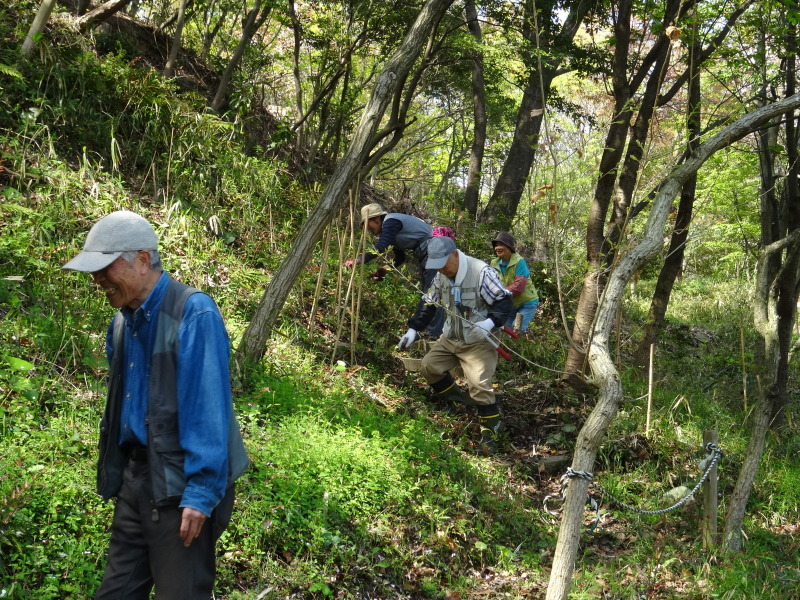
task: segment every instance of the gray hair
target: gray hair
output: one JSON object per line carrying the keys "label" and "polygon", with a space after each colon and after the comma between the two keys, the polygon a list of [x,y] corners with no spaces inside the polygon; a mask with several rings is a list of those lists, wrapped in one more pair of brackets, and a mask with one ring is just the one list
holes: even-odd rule
{"label": "gray hair", "polygon": [[[150,255],[150,269],[161,269],[161,259],[159,254],[157,250],[147,250]],[[133,264],[135,258],[139,251],[126,251],[121,254],[121,257],[131,264]]]}

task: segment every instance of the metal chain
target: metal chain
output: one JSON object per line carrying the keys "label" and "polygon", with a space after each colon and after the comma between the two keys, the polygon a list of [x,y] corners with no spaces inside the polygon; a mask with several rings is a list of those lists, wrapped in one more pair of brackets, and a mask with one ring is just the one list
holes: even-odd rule
{"label": "metal chain", "polygon": [[[566,489],[571,478],[580,478],[585,480],[596,487],[601,494],[606,497],[613,503],[637,514],[654,515],[664,514],[681,507],[689,501],[707,480],[712,470],[716,466],[723,454],[720,448],[715,443],[707,443],[706,450],[709,454],[705,457],[706,468],[702,476],[695,486],[681,500],[669,507],[656,510],[645,510],[637,508],[622,501],[606,490],[595,481],[592,473],[584,471],[579,471],[568,468],[560,480],[560,489],[558,494],[550,494],[545,497],[543,502],[545,511],[556,516],[559,512],[552,510],[547,507],[548,502],[553,499],[563,502]],[[597,508],[597,517],[599,521],[599,503],[589,496],[592,506]]]}

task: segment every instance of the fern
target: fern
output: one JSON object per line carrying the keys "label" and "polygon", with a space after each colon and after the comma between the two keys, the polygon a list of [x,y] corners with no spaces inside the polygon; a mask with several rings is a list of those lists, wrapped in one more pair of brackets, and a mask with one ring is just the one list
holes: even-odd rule
{"label": "fern", "polygon": [[23,79],[22,74],[16,69],[6,64],[0,63],[0,74],[4,74],[19,79]]}

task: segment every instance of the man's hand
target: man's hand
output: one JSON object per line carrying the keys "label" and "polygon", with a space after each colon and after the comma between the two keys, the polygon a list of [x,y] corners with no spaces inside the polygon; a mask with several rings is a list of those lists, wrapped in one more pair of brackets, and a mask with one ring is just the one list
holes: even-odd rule
{"label": "man's hand", "polygon": [[414,342],[417,338],[417,333],[415,329],[409,328],[407,332],[401,338],[396,348],[398,350],[409,348]]}
{"label": "man's hand", "polygon": [[348,260],[344,263],[345,267],[350,268],[355,264],[355,261],[351,259],[352,260]]}
{"label": "man's hand", "polygon": [[185,507],[182,510],[182,519],[180,529],[180,535],[184,543],[184,547],[189,547],[194,539],[198,538],[204,522],[208,518],[201,512],[193,508]]}
{"label": "man's hand", "polygon": [[495,327],[494,321],[490,318],[486,319],[475,323],[475,330],[488,340],[491,341],[490,334],[491,330]]}

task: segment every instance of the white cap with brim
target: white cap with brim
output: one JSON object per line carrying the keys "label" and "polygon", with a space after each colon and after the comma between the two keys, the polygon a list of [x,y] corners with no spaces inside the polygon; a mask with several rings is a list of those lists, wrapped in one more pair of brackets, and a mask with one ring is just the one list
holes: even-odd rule
{"label": "white cap with brim", "polygon": [[442,236],[440,237],[433,237],[428,244],[426,249],[428,257],[424,268],[436,270],[444,267],[449,257],[456,249],[455,243],[450,237]]}
{"label": "white cap with brim", "polygon": [[362,207],[360,212],[362,221],[366,221],[372,218],[388,214],[379,203],[371,203]]}
{"label": "white cap with brim", "polygon": [[153,251],[158,249],[158,238],[151,224],[144,218],[130,211],[116,211],[103,218],[92,227],[88,234],[82,251],[74,258],[62,266],[62,269],[93,273],[103,269],[108,266],[124,252],[129,251],[149,250]]}

